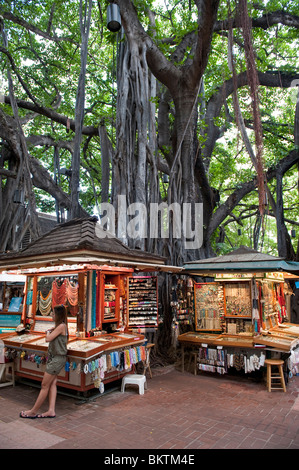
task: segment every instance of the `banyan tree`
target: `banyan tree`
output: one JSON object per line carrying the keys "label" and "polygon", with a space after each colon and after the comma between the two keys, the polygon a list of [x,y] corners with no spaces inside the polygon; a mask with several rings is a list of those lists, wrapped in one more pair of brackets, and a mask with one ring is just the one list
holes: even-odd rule
{"label": "banyan tree", "polygon": [[[165,2],[120,0],[97,2],[90,0],[73,0],[66,3],[49,1],[30,4],[4,2],[0,7],[1,42],[0,165],[1,190],[0,207],[0,251],[18,248],[27,230],[33,239],[40,235],[38,211],[42,210],[56,214],[57,221],[94,213],[128,245],[163,255],[172,264],[210,256],[218,250],[235,247],[237,228],[256,249],[264,241],[268,219],[273,224],[267,228],[281,255],[295,260],[297,251],[289,231],[297,227],[298,193],[296,186],[296,166],[298,162],[298,104],[296,90],[299,80],[295,57],[298,49],[298,7],[287,2],[234,0],[187,0]],[[112,5],[120,15],[120,29],[111,32],[107,27],[107,10]],[[115,219],[109,221],[103,210],[106,202],[113,207]],[[151,208],[165,206],[167,214],[154,219]],[[200,243],[188,245],[197,229],[201,231]],[[128,226],[136,224],[135,236],[129,236]],[[167,237],[160,235],[169,217]],[[20,205],[15,202],[19,193],[23,198]]]}

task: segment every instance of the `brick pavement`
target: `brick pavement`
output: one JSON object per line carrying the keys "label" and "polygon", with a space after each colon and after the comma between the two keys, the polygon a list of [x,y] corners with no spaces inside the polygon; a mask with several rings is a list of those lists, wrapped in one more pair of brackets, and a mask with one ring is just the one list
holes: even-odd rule
{"label": "brick pavement", "polygon": [[77,397],[58,395],[55,419],[45,419],[25,420],[19,418],[19,412],[31,407],[38,393],[38,388],[23,384],[0,389],[0,449],[151,449],[162,450],[229,449],[299,449],[299,377],[294,377],[289,381],[286,394],[279,391],[268,393],[264,382],[253,380],[247,377],[220,376],[215,374],[201,373],[195,376],[188,372],[183,373],[171,366],[153,369],[153,378],[147,380],[148,388],[143,396],[138,394],[137,388],[127,386],[125,393],[120,393],[120,386],[115,390],[86,402],[79,401]]}

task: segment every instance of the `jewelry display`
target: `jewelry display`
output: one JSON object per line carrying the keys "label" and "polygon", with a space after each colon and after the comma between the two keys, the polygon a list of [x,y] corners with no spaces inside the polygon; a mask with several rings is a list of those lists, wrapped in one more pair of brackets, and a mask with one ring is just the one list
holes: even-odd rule
{"label": "jewelry display", "polygon": [[248,317],[251,319],[252,312],[251,297],[251,291],[249,282],[237,282],[233,283],[225,283],[224,290],[225,288],[226,316],[234,315]]}
{"label": "jewelry display", "polygon": [[172,308],[173,318],[176,323],[180,325],[192,325],[194,322],[194,298],[193,279],[183,276],[178,279],[176,284],[172,288],[171,300],[170,305]]}
{"label": "jewelry display", "polygon": [[195,297],[195,320],[196,330],[222,330],[224,313],[223,296],[223,286],[218,283],[194,283]]}
{"label": "jewelry display", "polygon": [[116,289],[117,289],[115,285],[105,285],[104,302],[104,320],[111,320],[116,318]]}
{"label": "jewelry display", "polygon": [[52,289],[52,297],[53,301],[52,303],[52,307],[54,307],[57,305],[65,305],[67,297],[66,293],[67,283],[67,279],[61,279],[57,278],[53,280]]}
{"label": "jewelry display", "polygon": [[129,326],[156,326],[158,319],[158,310],[157,287],[157,276],[137,276],[135,277],[130,277],[128,281],[129,291],[128,309],[129,321]]}
{"label": "jewelry display", "polygon": [[221,350],[210,348],[199,348],[198,356],[197,358],[198,364],[198,369],[204,371],[212,372],[216,372],[220,374],[225,374],[227,371],[227,366],[226,351],[221,349]]}
{"label": "jewelry display", "polygon": [[52,291],[50,291],[45,298],[42,293],[43,292],[39,292],[39,300],[38,307],[40,312],[42,316],[49,316],[52,310]]}

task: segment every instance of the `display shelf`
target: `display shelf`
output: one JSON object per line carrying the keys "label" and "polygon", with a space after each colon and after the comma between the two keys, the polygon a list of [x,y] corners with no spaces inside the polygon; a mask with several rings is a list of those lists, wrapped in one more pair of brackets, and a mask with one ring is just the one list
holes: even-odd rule
{"label": "display shelf", "polygon": [[226,361],[226,351],[221,349],[217,349],[208,347],[201,347],[198,352],[197,361],[197,366],[199,370],[207,372],[216,372],[222,375],[227,372]]}
{"label": "display shelf", "polygon": [[89,339],[74,339],[69,341],[67,346],[68,356],[76,356],[82,358],[87,358],[91,356],[99,353],[107,349],[108,342],[102,342],[98,339],[97,341],[93,341]]}
{"label": "display shelf", "polygon": [[23,344],[23,348],[25,345],[26,349],[31,349],[44,352],[47,352],[48,348],[49,342],[47,342],[45,336],[41,337],[38,337],[40,338],[34,340],[30,340]]}
{"label": "display shelf", "polygon": [[271,329],[271,331],[276,331],[289,333],[298,337],[299,337],[299,325],[294,324],[290,323],[283,323],[281,324],[276,326]]}
{"label": "display shelf", "polygon": [[253,331],[252,319],[251,318],[237,317],[232,318],[230,317],[226,317],[226,324],[225,329],[227,334],[240,334],[244,333],[251,334]]}
{"label": "display shelf", "polygon": [[117,315],[116,311],[117,305],[116,306],[117,300],[116,301],[117,295],[117,288],[115,287],[109,287],[105,285],[104,294],[104,313],[103,322],[116,321],[117,319]]}
{"label": "display shelf", "polygon": [[[97,280],[98,285],[97,302],[99,314],[99,325],[112,323],[119,327],[119,325],[122,320],[121,304],[120,299],[121,296],[120,291],[121,279],[121,275],[114,273],[103,272],[99,272]],[[126,293],[122,293],[122,295],[126,296]]]}
{"label": "display shelf", "polygon": [[247,318],[251,319],[252,314],[252,310],[251,289],[250,282],[242,281],[244,282],[234,282],[230,283],[228,282],[224,283],[225,307],[225,317],[232,317]]}
{"label": "display shelf", "polygon": [[131,327],[155,327],[158,323],[158,306],[157,283],[157,276],[135,276],[128,278],[128,290],[129,294],[127,311],[128,319],[128,326]]}
{"label": "display shelf", "polygon": [[25,345],[32,340],[35,340],[39,338],[37,337],[41,337],[41,335],[37,333],[25,333],[23,334],[14,336],[10,336],[5,339],[5,345],[10,346],[19,347],[23,347],[21,346]]}
{"label": "display shelf", "polygon": [[222,334],[224,335],[220,335],[215,341],[215,344],[220,346],[239,347],[253,348],[253,337],[251,336],[234,335]]}
{"label": "display shelf", "polygon": [[101,334],[87,339],[87,341],[100,342],[98,343],[106,344],[106,349],[108,350],[125,347],[130,345],[141,344],[144,342],[144,336],[139,334],[120,333],[116,333],[106,334]]}
{"label": "display shelf", "polygon": [[216,334],[208,334],[196,332],[188,332],[182,334],[178,336],[178,341],[187,344],[185,345],[190,345],[199,346],[202,344],[214,345],[215,344],[215,340],[220,336]]}
{"label": "display shelf", "polygon": [[273,348],[285,351],[290,351],[295,347],[298,345],[298,340],[288,339],[287,338],[275,337],[276,336],[265,334],[267,335],[259,335],[254,337],[253,340],[254,344],[261,344],[272,347]]}
{"label": "display shelf", "polygon": [[[47,330],[52,329],[55,327],[55,322],[51,319],[53,318],[42,318],[36,315],[33,327],[31,330],[37,333],[45,333]],[[75,336],[77,328],[77,324],[76,319],[72,318],[68,318],[68,332],[70,336]]]}
{"label": "display shelf", "polygon": [[298,340],[299,342],[299,336],[288,331],[281,331],[274,328],[270,330],[267,333],[273,337],[279,337],[284,338],[288,340]]}
{"label": "display shelf", "polygon": [[195,311],[195,330],[198,331],[204,330],[215,331],[222,331],[224,316],[224,297],[223,287],[220,283],[194,283]]}

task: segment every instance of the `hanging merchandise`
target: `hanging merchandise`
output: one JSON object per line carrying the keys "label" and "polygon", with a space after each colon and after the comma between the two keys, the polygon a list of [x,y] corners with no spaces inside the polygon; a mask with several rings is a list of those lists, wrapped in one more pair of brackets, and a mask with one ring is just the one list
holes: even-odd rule
{"label": "hanging merchandise", "polygon": [[66,299],[69,306],[69,313],[73,316],[74,316],[78,313],[79,309],[78,302],[78,291],[79,285],[77,281],[72,281],[74,280],[67,279],[66,282]]}
{"label": "hanging merchandise", "polygon": [[227,353],[227,368],[234,368],[238,371],[244,370],[245,373],[249,373],[260,369],[263,365],[264,367],[265,355],[262,351],[260,355],[256,353],[251,353],[250,351],[246,352],[236,351],[232,353]]}
{"label": "hanging merchandise", "polygon": [[290,378],[294,375],[298,376],[299,374],[299,349],[297,348],[296,350],[292,350],[290,355],[288,359],[288,367],[290,372],[289,373]]}
{"label": "hanging merchandise", "polygon": [[91,284],[92,282],[91,293],[92,296],[91,301],[91,328],[93,329],[97,326],[96,323],[96,290],[97,292],[96,284],[96,280],[97,276],[96,271],[92,271]]}
{"label": "hanging merchandise", "polygon": [[52,306],[53,308],[58,305],[64,305],[66,304],[67,296],[66,292],[68,280],[64,279],[57,278],[53,280],[52,289]]}
{"label": "hanging merchandise", "polygon": [[252,319],[254,327],[254,331],[257,333],[260,332],[261,325],[260,320],[260,315],[258,301],[259,294],[258,291],[258,287],[255,279],[253,279],[252,282]]}
{"label": "hanging merchandise", "polygon": [[38,304],[38,308],[42,316],[49,316],[52,310],[52,291],[51,291],[44,297],[42,292],[40,291],[38,294],[38,300],[39,298]]}
{"label": "hanging merchandise", "polygon": [[279,322],[282,323],[284,319],[287,315],[286,308],[286,303],[284,293],[284,287],[283,283],[278,283],[280,284],[276,284],[276,290],[277,306],[279,318]]}
{"label": "hanging merchandise", "polygon": [[181,325],[194,325],[194,300],[193,281],[190,277],[183,276],[176,281],[172,286],[170,306],[172,307],[173,317],[174,323]]}
{"label": "hanging merchandise", "polygon": [[199,348],[198,357],[198,369],[203,371],[212,372],[216,372],[222,375],[227,372],[227,362],[226,351],[222,349],[206,348]]}
{"label": "hanging merchandise", "polygon": [[[38,282],[37,301],[37,312],[43,316],[49,316],[52,310],[52,282],[51,278],[40,278]],[[32,295],[30,295],[29,297],[29,301],[32,305]]]}

